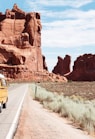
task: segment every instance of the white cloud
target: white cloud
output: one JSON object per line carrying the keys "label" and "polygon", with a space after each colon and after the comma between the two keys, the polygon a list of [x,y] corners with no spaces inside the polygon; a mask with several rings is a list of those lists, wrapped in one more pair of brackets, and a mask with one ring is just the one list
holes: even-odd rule
{"label": "white cloud", "polygon": [[46,30],[45,27],[42,32],[42,44],[44,48],[44,46],[47,47],[76,47],[90,45],[95,45],[95,37],[94,39],[95,33],[95,18],[91,18],[91,20],[89,20],[90,17],[85,19],[84,20],[82,16],[82,19],[68,20],[61,21],[60,19],[60,21],[56,21],[49,23],[43,23],[44,26],[47,26]]}
{"label": "white cloud", "polygon": [[27,1],[30,5],[32,7],[39,8],[43,6],[68,6],[77,8],[85,5],[89,3],[93,2],[93,0],[58,0],[60,1],[56,0],[51,0],[53,1],[47,0],[43,0],[39,1],[37,0],[33,1],[29,0],[31,1]]}
{"label": "white cloud", "polygon": [[94,0],[64,0],[64,2],[63,2],[65,6],[70,6],[76,8],[78,8],[92,2]]}
{"label": "white cloud", "polygon": [[[65,17],[63,18],[70,18],[83,19],[94,19],[95,17],[95,10],[83,11],[77,10],[73,9],[75,10],[72,9],[71,10],[67,10],[61,13],[59,13]],[[56,15],[55,14],[55,16],[56,16]]]}
{"label": "white cloud", "polygon": [[[38,1],[39,0],[32,1],[34,0],[27,0],[29,1],[25,0],[26,5],[28,5],[29,9],[28,10],[36,11],[42,13],[43,15],[43,16],[47,14],[48,16],[48,12],[49,12],[51,7],[56,7],[54,8],[59,7],[63,7],[63,11],[65,6],[66,6],[74,8],[80,8],[80,7],[90,3],[94,1],[92,0],[58,0],[60,1],[56,0],[51,0],[53,1],[48,0],[44,0]],[[48,8],[49,9],[46,8],[47,6]]]}
{"label": "white cloud", "polygon": [[[90,31],[82,32],[78,32],[78,33],[77,35],[75,30],[73,31],[69,30],[69,32],[67,33],[63,33],[61,29],[61,32],[57,32],[57,30],[53,32],[51,31],[44,33],[43,32],[42,41],[42,47],[75,47],[84,46],[88,46],[95,45],[95,33],[93,33],[93,31],[91,32],[92,31],[88,32]],[[93,35],[93,37],[90,36]]]}

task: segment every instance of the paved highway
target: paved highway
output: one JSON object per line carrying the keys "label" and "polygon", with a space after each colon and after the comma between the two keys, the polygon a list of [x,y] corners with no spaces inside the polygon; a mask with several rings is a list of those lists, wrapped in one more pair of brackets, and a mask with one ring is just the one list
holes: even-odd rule
{"label": "paved highway", "polygon": [[17,84],[14,86],[9,88],[9,94],[8,98],[9,98],[7,105],[7,108],[2,110],[2,113],[0,113],[0,139],[11,139],[13,135],[13,131],[14,133],[17,125],[18,117],[19,116],[22,104],[24,98],[26,93],[27,93],[28,89],[28,84]]}

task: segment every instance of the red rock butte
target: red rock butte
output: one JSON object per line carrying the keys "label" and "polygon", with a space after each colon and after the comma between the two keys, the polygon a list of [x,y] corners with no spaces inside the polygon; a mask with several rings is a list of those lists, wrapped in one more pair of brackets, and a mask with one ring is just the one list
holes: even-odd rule
{"label": "red rock butte", "polygon": [[64,59],[59,56],[58,57],[58,61],[56,65],[52,71],[53,73],[62,75],[62,77],[65,73],[66,74],[70,72],[70,67],[71,57],[68,55],[66,55]]}
{"label": "red rock butte", "polygon": [[[26,13],[20,9],[18,7],[15,3],[12,10],[7,9],[5,13],[5,14],[0,13],[0,70],[5,73],[7,77],[11,77],[13,76],[15,77],[19,75],[17,74],[21,74],[25,75],[24,72],[28,71],[28,72],[39,71],[43,72],[43,57],[41,51],[41,30],[42,28],[40,18],[40,14],[35,12]],[[22,70],[23,72],[21,72]]]}
{"label": "red rock butte", "polygon": [[[6,10],[4,14],[0,12],[0,71],[9,79],[16,79],[37,80],[35,79],[36,77],[38,81],[40,77],[41,78],[44,78],[42,79],[47,80],[46,76],[51,77],[47,79],[51,79],[56,76],[59,80],[60,77],[53,74],[54,73],[51,74],[47,71],[48,69],[45,62],[45,58],[42,54],[41,47],[41,32],[42,26],[41,24],[40,13],[36,12],[31,12],[27,13],[20,9],[17,5],[18,4],[14,4],[13,8],[11,10],[9,9]],[[62,76],[62,80],[64,80],[63,78]]]}

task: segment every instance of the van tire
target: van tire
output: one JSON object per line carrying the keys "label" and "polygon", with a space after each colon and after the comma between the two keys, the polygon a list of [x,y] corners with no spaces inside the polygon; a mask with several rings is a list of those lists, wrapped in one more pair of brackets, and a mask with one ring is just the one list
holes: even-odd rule
{"label": "van tire", "polygon": [[3,106],[3,108],[6,108],[7,107],[7,103],[4,103]]}
{"label": "van tire", "polygon": [[0,106],[0,114],[2,111],[2,106]]}

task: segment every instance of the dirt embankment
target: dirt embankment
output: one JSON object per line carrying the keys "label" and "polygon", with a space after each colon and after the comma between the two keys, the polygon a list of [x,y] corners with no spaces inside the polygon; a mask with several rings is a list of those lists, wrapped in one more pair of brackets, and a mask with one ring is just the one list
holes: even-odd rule
{"label": "dirt embankment", "polygon": [[69,122],[64,119],[60,117],[56,114],[49,111],[45,109],[37,102],[33,100],[32,99],[30,93],[28,93],[24,101],[24,102],[21,114],[19,121],[19,123],[16,134],[15,133],[14,139],[95,139],[95,138],[91,137],[87,135],[82,131],[74,128]]}

